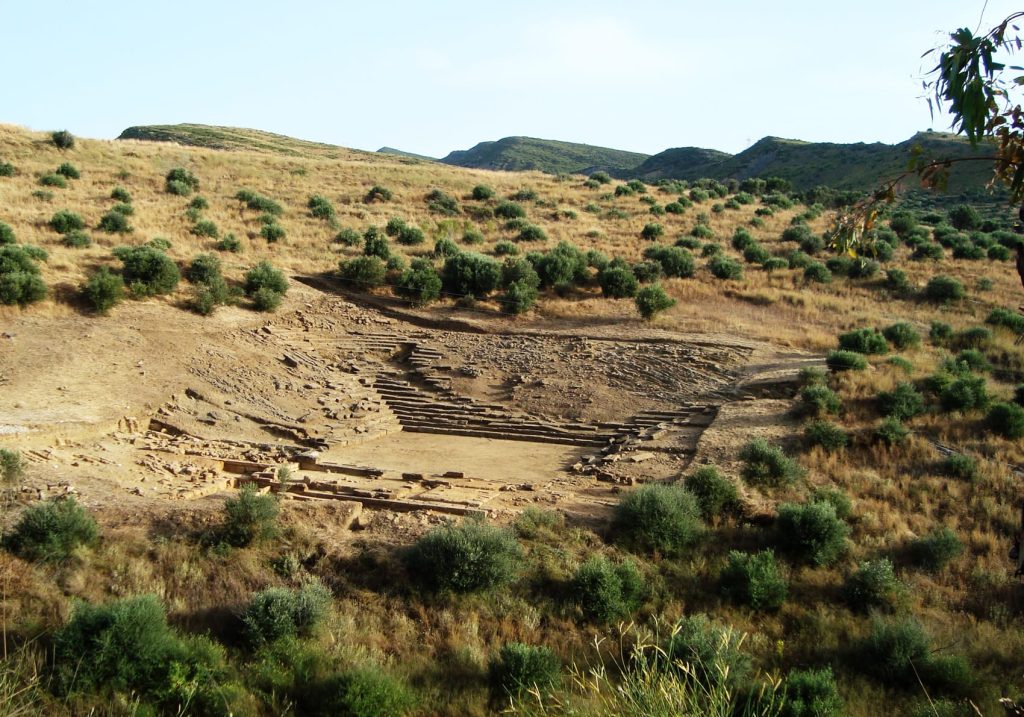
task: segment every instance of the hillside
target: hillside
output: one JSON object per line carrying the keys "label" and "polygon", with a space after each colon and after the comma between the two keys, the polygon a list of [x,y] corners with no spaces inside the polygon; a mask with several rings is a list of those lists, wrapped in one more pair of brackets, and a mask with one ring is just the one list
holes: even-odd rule
{"label": "hillside", "polygon": [[227,150],[246,150],[272,153],[298,157],[319,157],[329,159],[339,159],[347,157],[357,151],[333,145],[303,140],[259,130],[184,123],[186,124],[135,126],[127,128],[118,136],[117,140],[139,140],[176,143],[188,146]]}
{"label": "hillside", "polygon": [[541,171],[549,174],[572,173],[590,173],[601,170],[616,176],[632,176],[634,168],[647,159],[648,155],[613,149],[569,142],[522,137],[507,137],[496,141],[482,142],[467,150],[453,151],[440,161],[446,164],[472,168],[511,171]]}
{"label": "hillside", "polygon": [[[776,176],[789,180],[798,191],[824,185],[839,189],[870,190],[880,183],[905,171],[915,148],[919,146],[926,157],[953,159],[972,156],[984,156],[992,152],[983,148],[972,149],[967,141],[949,134],[923,132],[897,145],[878,143],[816,143],[766,136],[744,151],[732,156],[724,155],[702,163],[702,151],[689,148],[668,150],[653,156],[637,168],[636,173],[644,180],[667,178],[691,180],[706,177],[718,179]],[[981,186],[989,179],[991,165],[981,162],[974,165],[966,164],[954,168],[950,178],[949,191]]]}
{"label": "hillside", "polygon": [[376,152],[381,154],[385,154],[420,160],[427,161],[432,161],[437,162],[436,158],[426,156],[397,149],[385,146],[378,149]]}

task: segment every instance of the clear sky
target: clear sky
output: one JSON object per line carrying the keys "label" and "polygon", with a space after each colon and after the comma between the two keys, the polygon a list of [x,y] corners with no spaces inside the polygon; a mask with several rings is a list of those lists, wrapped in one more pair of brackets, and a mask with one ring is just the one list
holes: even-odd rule
{"label": "clear sky", "polygon": [[[945,117],[931,118],[921,90],[922,72],[932,67],[921,56],[959,26],[978,27],[983,0],[755,1],[686,0],[461,2],[267,2],[75,0],[0,0],[0,121],[42,130],[65,128],[83,137],[114,138],[128,125],[188,122],[249,127],[366,150],[387,146],[434,156],[513,134],[565,140],[652,153],[671,147],[694,145],[736,152],[767,135],[822,141],[902,141],[921,128],[947,129]],[[988,28],[1019,7],[1007,0],[990,0],[981,25]]]}

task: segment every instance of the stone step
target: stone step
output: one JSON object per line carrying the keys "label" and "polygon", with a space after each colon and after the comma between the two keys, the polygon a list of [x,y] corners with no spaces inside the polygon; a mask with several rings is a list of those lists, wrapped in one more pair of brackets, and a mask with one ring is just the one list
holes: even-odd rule
{"label": "stone step", "polygon": [[425,425],[423,426],[403,426],[404,430],[412,432],[485,438],[496,440],[505,440],[527,442],[596,447],[605,445],[603,441],[598,441],[591,439],[575,439],[566,437],[535,434],[517,433],[510,433],[506,431],[490,431],[475,429],[452,428],[434,425]]}

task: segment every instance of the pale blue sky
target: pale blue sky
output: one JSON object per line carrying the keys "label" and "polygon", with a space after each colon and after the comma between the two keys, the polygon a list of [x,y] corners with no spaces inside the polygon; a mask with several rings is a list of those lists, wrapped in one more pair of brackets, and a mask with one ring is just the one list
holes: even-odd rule
{"label": "pale blue sky", "polygon": [[[932,121],[921,95],[922,54],[959,26],[977,27],[983,0],[795,1],[578,1],[329,3],[306,0],[230,2],[183,0],[166,2],[0,0],[0,121],[42,130],[65,128],[84,137],[113,138],[129,125],[188,122],[249,127],[366,150],[385,145],[434,156],[512,134],[582,142],[650,153],[677,146],[695,145],[737,152],[766,134],[819,141],[902,141],[918,129],[946,129],[944,117]],[[1019,7],[1008,0],[991,0],[982,23],[986,29]]]}

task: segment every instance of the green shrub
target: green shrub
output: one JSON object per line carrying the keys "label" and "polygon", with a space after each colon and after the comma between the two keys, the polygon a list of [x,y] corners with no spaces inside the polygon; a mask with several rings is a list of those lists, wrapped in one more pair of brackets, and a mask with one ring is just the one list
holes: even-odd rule
{"label": "green shrub", "polygon": [[867,368],[867,360],[863,355],[852,351],[835,350],[829,352],[826,357],[826,364],[831,371],[837,372],[853,370],[863,370]]}
{"label": "green shrub", "polygon": [[829,453],[847,447],[849,440],[848,435],[838,426],[831,422],[823,420],[817,420],[808,424],[804,430],[804,436],[808,446],[819,446]]}
{"label": "green shrub", "polygon": [[842,717],[845,713],[843,700],[838,692],[831,667],[826,667],[821,669],[795,669],[790,671],[781,687],[784,698],[778,717]]}
{"label": "green shrub", "polygon": [[68,179],[80,179],[80,171],[70,163],[63,163],[56,169],[55,173]]}
{"label": "green shrub", "polygon": [[270,494],[261,494],[253,484],[245,484],[238,492],[237,496],[226,499],[224,503],[224,521],[221,530],[221,536],[224,542],[235,547],[246,547],[257,541],[271,537],[277,533],[276,521],[279,510],[277,498]]}
{"label": "green shrub", "polygon": [[307,206],[311,215],[315,218],[330,220],[335,218],[335,208],[328,198],[321,195],[313,195],[308,199]]}
{"label": "green shrub", "polygon": [[110,198],[120,202],[129,203],[133,200],[129,192],[123,187],[116,187],[111,191]]}
{"label": "green shrub", "polygon": [[219,235],[219,231],[215,223],[209,220],[199,220],[191,229],[191,233],[197,236],[202,236],[216,239]]}
{"label": "green shrub", "polygon": [[805,281],[819,283],[830,283],[832,279],[832,273],[826,265],[818,262],[814,262],[807,265],[804,269],[804,277]]}
{"label": "green shrub", "polygon": [[39,184],[42,186],[62,188],[67,188],[67,181],[65,177],[57,174],[44,174],[39,179]]}
{"label": "green shrub", "polygon": [[170,194],[177,196],[188,196],[198,188],[198,180],[191,173],[181,168],[172,170],[167,176],[165,183],[165,191]]}
{"label": "green shrub", "polygon": [[761,245],[755,242],[747,246],[743,253],[744,259],[748,263],[762,264],[771,258],[771,254]]}
{"label": "green shrub", "polygon": [[448,525],[429,531],[404,553],[404,563],[411,578],[420,588],[433,592],[451,591],[458,593],[467,593],[496,588],[514,579],[521,559],[521,548],[511,532],[479,521],[469,521],[459,525]]}
{"label": "green shrub", "polygon": [[651,241],[656,240],[664,234],[664,227],[658,223],[648,223],[643,228],[641,232],[641,238]]}
{"label": "green shrub", "polygon": [[665,276],[685,278],[693,276],[695,269],[693,256],[683,248],[677,246],[669,247],[657,245],[646,248],[644,252],[645,258],[659,263]]}
{"label": "green shrub", "polygon": [[475,253],[465,252],[446,259],[442,271],[442,282],[445,291],[456,296],[482,299],[499,287],[502,276],[501,264],[492,259]]}
{"label": "green shrub", "polygon": [[246,640],[254,647],[284,638],[309,635],[322,622],[329,612],[332,596],[324,586],[318,583],[310,583],[297,590],[281,588],[269,588],[253,595],[242,616]]}
{"label": "green shrub", "polygon": [[874,328],[863,328],[840,334],[838,341],[840,350],[855,352],[859,354],[882,354],[887,352],[888,345],[884,336]]}
{"label": "green shrub", "polygon": [[51,141],[58,149],[65,150],[74,148],[75,144],[75,138],[68,130],[60,130],[51,133]]}
{"label": "green shrub", "polygon": [[962,284],[957,280],[947,276],[942,275],[938,275],[929,280],[924,292],[925,298],[930,301],[938,303],[945,303],[962,300],[965,296],[965,292]]}
{"label": "green shrub", "polygon": [[530,310],[534,305],[538,296],[537,285],[523,280],[517,280],[508,284],[505,291],[500,300],[503,312],[515,315],[521,314]]}
{"label": "green shrub", "polygon": [[[402,274],[396,285],[396,293],[400,296],[417,305],[421,306],[437,300],[440,296],[442,283],[440,276],[434,267],[428,260],[422,259],[413,260],[412,266]],[[374,259],[374,257],[363,257],[363,259]]]}
{"label": "green shrub", "polygon": [[[190,210],[199,211],[205,210],[209,208],[209,203],[203,196],[195,196],[189,203],[188,207]],[[130,199],[126,201],[130,201]]]}
{"label": "green shrub", "polygon": [[977,210],[973,206],[962,204],[950,209],[947,215],[949,222],[955,229],[963,231],[968,231],[976,229],[981,226],[981,217]]}
{"label": "green shrub", "polygon": [[1000,327],[1004,327],[1016,334],[1024,333],[1024,315],[1014,311],[998,307],[991,312],[984,322]]}
{"label": "green shrub", "polygon": [[901,382],[892,391],[879,393],[877,398],[880,411],[883,416],[889,416],[901,421],[905,421],[922,413],[925,409],[923,396],[911,383]]}
{"label": "green shrub", "polygon": [[700,467],[685,478],[684,487],[695,497],[703,519],[707,522],[716,517],[738,513],[740,507],[737,489],[734,483],[721,475],[715,467],[710,465]]}
{"label": "green shrub", "polygon": [[925,241],[916,245],[910,258],[917,260],[930,260],[937,261],[942,259],[944,254],[942,246],[937,243]]}
{"label": "green shrub", "polygon": [[276,310],[280,305],[283,298],[282,294],[269,288],[264,287],[257,290],[250,295],[253,309],[260,312],[271,312]]}
{"label": "green shrub", "polygon": [[557,538],[561,529],[565,524],[565,520],[561,513],[554,510],[547,510],[532,506],[527,506],[514,523],[514,530],[519,537],[530,539],[537,539],[544,536],[549,536],[553,538]]}
{"label": "green shrub", "polygon": [[799,244],[800,250],[810,255],[816,254],[824,249],[824,242],[819,236],[809,235],[800,240]]}
{"label": "green shrub", "polygon": [[241,251],[241,243],[235,236],[233,233],[228,233],[220,238],[215,247],[218,251],[228,251],[234,253]]}
{"label": "green shrub", "polygon": [[975,326],[956,332],[951,341],[952,346],[956,348],[970,348],[979,349],[987,347],[992,342],[993,336],[991,330],[983,326]]}
{"label": "green shrub", "polygon": [[960,656],[940,656],[931,648],[931,639],[914,618],[900,618],[893,620],[875,620],[871,632],[858,646],[860,667],[865,671],[891,686],[917,690],[922,682],[927,688],[941,692],[962,692],[969,688],[972,677],[969,665]]}
{"label": "green shrub", "polygon": [[702,223],[697,223],[691,231],[691,236],[701,240],[709,240],[715,237],[714,231],[708,226]]}
{"label": "green shrub", "polygon": [[518,246],[512,242],[507,240],[501,240],[496,243],[494,249],[495,256],[516,256],[521,252]]}
{"label": "green shrub", "polygon": [[24,559],[33,561],[56,562],[67,560],[80,547],[91,547],[98,542],[99,530],[95,520],[86,509],[77,503],[72,496],[61,499],[53,499],[27,507],[12,528],[3,538],[4,548]]}
{"label": "green shrub", "polygon": [[473,187],[471,194],[472,199],[480,201],[492,199],[495,195],[495,191],[491,186],[481,184]]}
{"label": "green shrub", "polygon": [[16,237],[12,228],[7,223],[0,222],[0,246],[8,245],[16,243]]}
{"label": "green shrub", "polygon": [[111,273],[106,267],[102,267],[93,273],[81,289],[82,297],[96,313],[105,314],[123,299],[125,289],[123,280],[119,275]]}
{"label": "green shrub", "polygon": [[742,265],[738,262],[723,255],[715,255],[708,264],[708,267],[714,277],[723,280],[738,280],[742,278],[743,272]]}
{"label": "green shrub", "polygon": [[655,261],[643,261],[637,263],[632,266],[632,270],[634,275],[640,283],[650,283],[656,281],[662,277],[663,273],[661,264]]}
{"label": "green shrub", "polygon": [[24,306],[42,300],[47,295],[47,288],[40,276],[40,271],[34,254],[29,247],[18,245],[0,245],[0,305],[17,305]]}
{"label": "green shrub", "polygon": [[902,350],[916,346],[920,343],[920,336],[916,330],[908,323],[904,322],[899,322],[886,327],[882,330],[882,334],[886,340],[890,343],[898,350]]}
{"label": "green shrub", "polygon": [[177,266],[164,252],[152,246],[144,245],[132,247],[118,247],[113,250],[113,255],[123,263],[122,278],[133,294],[137,296],[146,296],[170,293],[175,289],[180,279],[180,274]]}
{"label": "green shrub", "polygon": [[349,228],[342,229],[335,237],[334,241],[348,247],[352,247],[357,246],[363,242],[363,238],[356,230]]}
{"label": "green shrub", "polygon": [[901,443],[905,440],[909,433],[908,429],[904,427],[898,418],[890,416],[884,419],[874,432],[874,439],[890,447]]}
{"label": "green shrub", "polygon": [[572,602],[579,606],[586,618],[599,623],[606,623],[620,619],[627,618],[641,606],[646,592],[643,579],[632,562],[627,560],[617,566],[603,557],[595,555],[591,557],[577,569],[568,587],[568,593]]}
{"label": "green shrub", "polygon": [[826,266],[833,274],[843,276],[848,276],[853,265],[853,259],[846,255],[829,258],[826,262]]}
{"label": "green shrub", "polygon": [[623,265],[609,264],[606,268],[599,272],[598,279],[603,295],[610,298],[627,298],[635,296],[639,287],[639,283],[631,268]]}
{"label": "green shrub", "polygon": [[694,495],[678,485],[647,484],[625,495],[616,507],[612,524],[612,531],[617,541],[636,550],[646,552],[656,552],[669,556],[680,554],[685,548],[698,540],[702,531],[699,506]]}
{"label": "green shrub", "polygon": [[908,547],[908,556],[913,564],[931,572],[939,572],[963,551],[963,546],[953,531],[947,527],[940,527],[931,531],[926,535],[912,541]]}
{"label": "green shrub", "polygon": [[496,657],[489,662],[489,677],[492,693],[499,699],[517,698],[529,690],[545,690],[555,685],[558,681],[561,664],[557,656],[549,648],[542,646],[532,646],[514,642],[504,644]]}
{"label": "green shrub", "polygon": [[123,214],[114,210],[110,210],[103,215],[98,224],[98,229],[108,233],[117,233],[121,234],[133,232],[133,228],[129,225],[128,218]]}
{"label": "green shrub", "polygon": [[939,394],[939,400],[942,409],[947,412],[957,411],[966,412],[973,410],[981,410],[987,407],[989,403],[989,398],[986,387],[986,383],[984,377],[967,375],[957,378],[942,388]]}
{"label": "green shrub", "polygon": [[755,439],[743,446],[738,455],[743,464],[740,474],[744,481],[754,485],[776,487],[793,484],[804,473],[794,460],[786,456],[780,447],[771,445],[763,439]]}
{"label": "green shrub", "polygon": [[837,516],[835,507],[829,503],[819,501],[801,504],[784,504],[779,507],[776,525],[779,546],[800,560],[820,567],[832,565],[846,550],[846,538],[849,532],[847,524]]}
{"label": "green shrub", "polygon": [[986,425],[993,432],[1007,439],[1016,440],[1024,437],[1024,408],[1015,403],[1000,402],[993,405],[986,416]]}
{"label": "green shrub", "polygon": [[386,273],[386,267],[383,261],[377,256],[362,256],[347,260],[341,261],[339,265],[340,276],[345,281],[358,288],[366,289],[380,286],[384,284]]}
{"label": "green shrub", "polygon": [[741,650],[742,635],[728,626],[714,622],[705,615],[697,614],[679,620],[663,647],[667,669],[682,662],[692,672],[701,685],[716,686],[724,683],[734,689],[748,684],[751,670],[751,658]]}
{"label": "green shrub", "polygon": [[545,242],[549,239],[546,233],[540,226],[528,224],[522,227],[515,239],[518,242]]}
{"label": "green shrub", "polygon": [[24,462],[19,453],[13,450],[0,448],[0,483],[10,485],[15,483],[22,478],[24,470]]}
{"label": "green shrub", "polygon": [[890,290],[897,293],[905,293],[909,291],[911,287],[906,273],[902,270],[895,268],[891,268],[886,271],[886,287]]}
{"label": "green shrub", "polygon": [[49,221],[49,225],[51,229],[61,234],[66,234],[76,230],[83,230],[86,226],[85,220],[78,214],[67,210],[63,210],[54,214]]}
{"label": "green shrub", "polygon": [[0,162],[0,177],[11,177],[15,176],[16,171],[14,165],[10,163],[6,162]]}
{"label": "green shrub", "polygon": [[952,453],[948,455],[942,466],[943,472],[952,477],[964,480],[971,481],[975,480],[977,476],[978,465],[976,459],[970,456],[963,454]]}
{"label": "green shrub", "polygon": [[451,238],[443,237],[436,241],[432,253],[435,258],[445,258],[456,255],[462,251],[459,247]]}
{"label": "green shrub", "polygon": [[261,289],[267,288],[281,295],[287,294],[288,284],[283,272],[277,269],[268,261],[262,261],[245,274],[244,289],[247,296],[251,296]]}
{"label": "green shrub", "polygon": [[63,235],[61,242],[64,246],[71,248],[83,248],[91,245],[92,241],[88,234],[83,231],[78,230],[74,230]]}
{"label": "green shrub", "polygon": [[849,497],[840,489],[836,488],[823,487],[815,489],[812,495],[811,501],[827,503],[833,507],[838,518],[842,520],[848,519],[852,513],[852,503]]}
{"label": "green shrub", "polygon": [[654,284],[655,285],[646,286],[638,290],[635,297],[635,301],[637,309],[643,319],[647,320],[651,320],[656,314],[668,309],[676,304],[676,300],[668,296],[664,290],[660,285]]}
{"label": "green shrub", "polygon": [[453,216],[459,214],[461,210],[456,199],[439,189],[435,188],[428,193],[425,199],[429,210],[433,212],[449,216]]}
{"label": "green shrub", "polygon": [[286,237],[286,231],[281,225],[275,222],[264,223],[260,230],[260,235],[269,243],[274,243]]}
{"label": "green shrub", "polygon": [[895,608],[900,592],[900,584],[896,577],[891,561],[884,559],[862,562],[857,570],[846,578],[843,588],[844,599],[853,610],[864,614],[877,609],[890,610]]}
{"label": "green shrub", "polygon": [[134,215],[134,207],[129,203],[118,203],[113,206],[110,211],[116,212],[122,214],[127,217]]}
{"label": "green shrub", "polygon": [[987,372],[993,368],[983,353],[975,349],[966,349],[958,353],[953,360],[955,364],[961,368],[961,372]]}
{"label": "green shrub", "polygon": [[732,601],[758,611],[777,611],[785,601],[788,593],[788,584],[771,550],[766,550],[752,555],[733,550],[729,555],[728,561],[721,574],[721,582],[724,595]]}
{"label": "green shrub", "polygon": [[789,268],[789,263],[787,259],[780,257],[771,257],[762,263],[762,268],[767,272],[771,272],[785,270]]}
{"label": "green shrub", "polygon": [[813,383],[804,387],[800,393],[800,402],[796,410],[800,415],[812,417],[819,417],[829,414],[838,414],[842,406],[841,401],[836,393],[823,383]]}
{"label": "green shrub", "polygon": [[1009,249],[999,244],[996,244],[988,247],[986,254],[988,259],[994,261],[1008,261],[1011,257],[1011,253]]}
{"label": "green shrub", "polygon": [[387,202],[392,200],[393,194],[390,189],[377,185],[372,186],[363,199],[366,204],[373,203],[378,201],[383,202]]}
{"label": "green shrub", "polygon": [[221,262],[217,257],[211,254],[200,254],[195,257],[185,272],[185,278],[192,283],[198,283],[207,284],[221,278]]}

